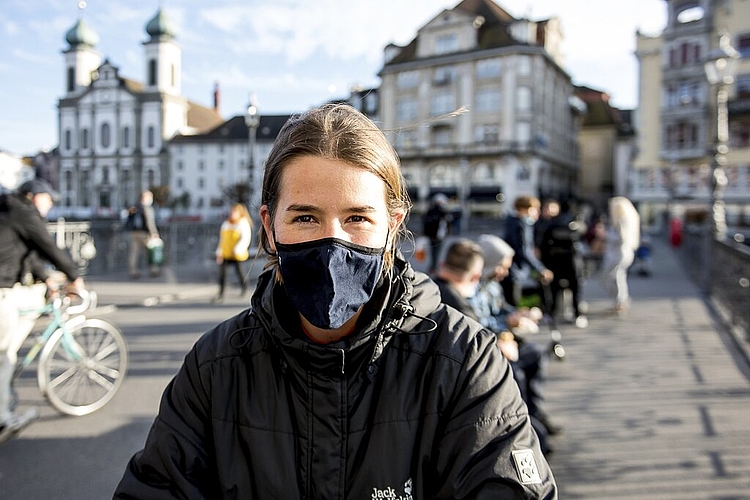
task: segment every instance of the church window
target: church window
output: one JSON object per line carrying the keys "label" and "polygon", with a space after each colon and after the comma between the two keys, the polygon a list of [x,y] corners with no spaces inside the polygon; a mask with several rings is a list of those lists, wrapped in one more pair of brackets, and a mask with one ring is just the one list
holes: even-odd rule
{"label": "church window", "polygon": [[154,86],[157,82],[156,72],[157,68],[155,59],[151,59],[148,63],[148,82],[149,86]]}
{"label": "church window", "polygon": [[149,126],[147,132],[147,144],[149,148],[153,148],[155,145],[155,130],[153,126]]}
{"label": "church window", "polygon": [[123,138],[122,136],[123,142],[122,141],[123,145],[124,148],[128,148],[130,147],[129,142],[130,137],[130,133],[129,126],[128,128],[127,126],[123,128]]}
{"label": "church window", "polygon": [[81,146],[83,150],[88,148],[88,138],[89,134],[88,133],[88,129],[84,128],[82,131],[82,137],[81,142],[82,142]]}
{"label": "church window", "polygon": [[101,126],[100,136],[101,134],[101,146],[105,148],[109,147],[111,142],[110,131],[110,125],[107,123],[103,123]]}
{"label": "church window", "polygon": [[72,134],[70,129],[66,129],[65,132],[65,149],[67,150],[71,150],[72,148]]}
{"label": "church window", "polygon": [[71,92],[75,90],[75,68],[73,67],[69,67],[67,71],[67,92]]}

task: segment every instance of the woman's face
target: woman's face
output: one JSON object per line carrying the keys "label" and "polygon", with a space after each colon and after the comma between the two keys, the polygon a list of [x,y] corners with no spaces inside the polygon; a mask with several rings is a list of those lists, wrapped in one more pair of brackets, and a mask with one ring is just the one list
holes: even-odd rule
{"label": "woman's face", "polygon": [[334,160],[313,156],[304,156],[293,159],[284,167],[275,218],[271,221],[267,205],[263,205],[260,211],[264,229],[275,252],[275,242],[291,244],[333,237],[360,245],[377,248],[385,246],[391,221],[395,227],[404,215],[397,215],[397,220],[390,221],[386,203],[386,187],[384,182],[373,173],[339,160]]}

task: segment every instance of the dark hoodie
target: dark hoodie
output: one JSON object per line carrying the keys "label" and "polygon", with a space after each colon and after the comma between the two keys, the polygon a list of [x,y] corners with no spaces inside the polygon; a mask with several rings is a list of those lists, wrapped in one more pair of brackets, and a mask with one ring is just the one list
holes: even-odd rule
{"label": "dark hoodie", "polygon": [[495,346],[495,337],[458,312],[441,304],[439,291],[433,282],[401,260],[396,262],[400,272],[381,283],[350,336],[326,346],[313,343],[299,331],[298,318],[281,286],[273,281],[273,269],[261,274],[250,308],[205,334],[187,355],[181,369],[165,390],[157,417],[143,449],[132,458],[113,498],[119,499],[287,498],[318,499],[557,498],[556,486],[507,363]]}

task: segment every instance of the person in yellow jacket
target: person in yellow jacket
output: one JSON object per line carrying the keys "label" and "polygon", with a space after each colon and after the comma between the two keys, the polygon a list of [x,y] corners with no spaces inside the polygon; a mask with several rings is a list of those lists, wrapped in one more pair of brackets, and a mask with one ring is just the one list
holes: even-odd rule
{"label": "person in yellow jacket", "polygon": [[223,301],[226,279],[226,270],[228,266],[233,266],[241,284],[241,296],[244,296],[247,290],[247,280],[242,264],[249,259],[249,248],[252,237],[252,222],[247,209],[243,204],[237,203],[231,207],[228,218],[221,224],[219,242],[215,254],[217,263],[219,267],[219,292],[214,301]]}

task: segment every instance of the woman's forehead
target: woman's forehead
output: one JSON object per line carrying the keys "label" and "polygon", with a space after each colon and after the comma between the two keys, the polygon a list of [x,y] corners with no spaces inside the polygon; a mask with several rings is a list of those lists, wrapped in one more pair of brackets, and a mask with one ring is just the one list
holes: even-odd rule
{"label": "woman's forehead", "polygon": [[294,198],[295,201],[320,199],[325,200],[346,200],[362,202],[369,200],[384,203],[386,194],[385,182],[375,174],[364,168],[353,165],[343,161],[311,156],[304,156],[290,161],[283,170],[280,186],[280,198]]}

